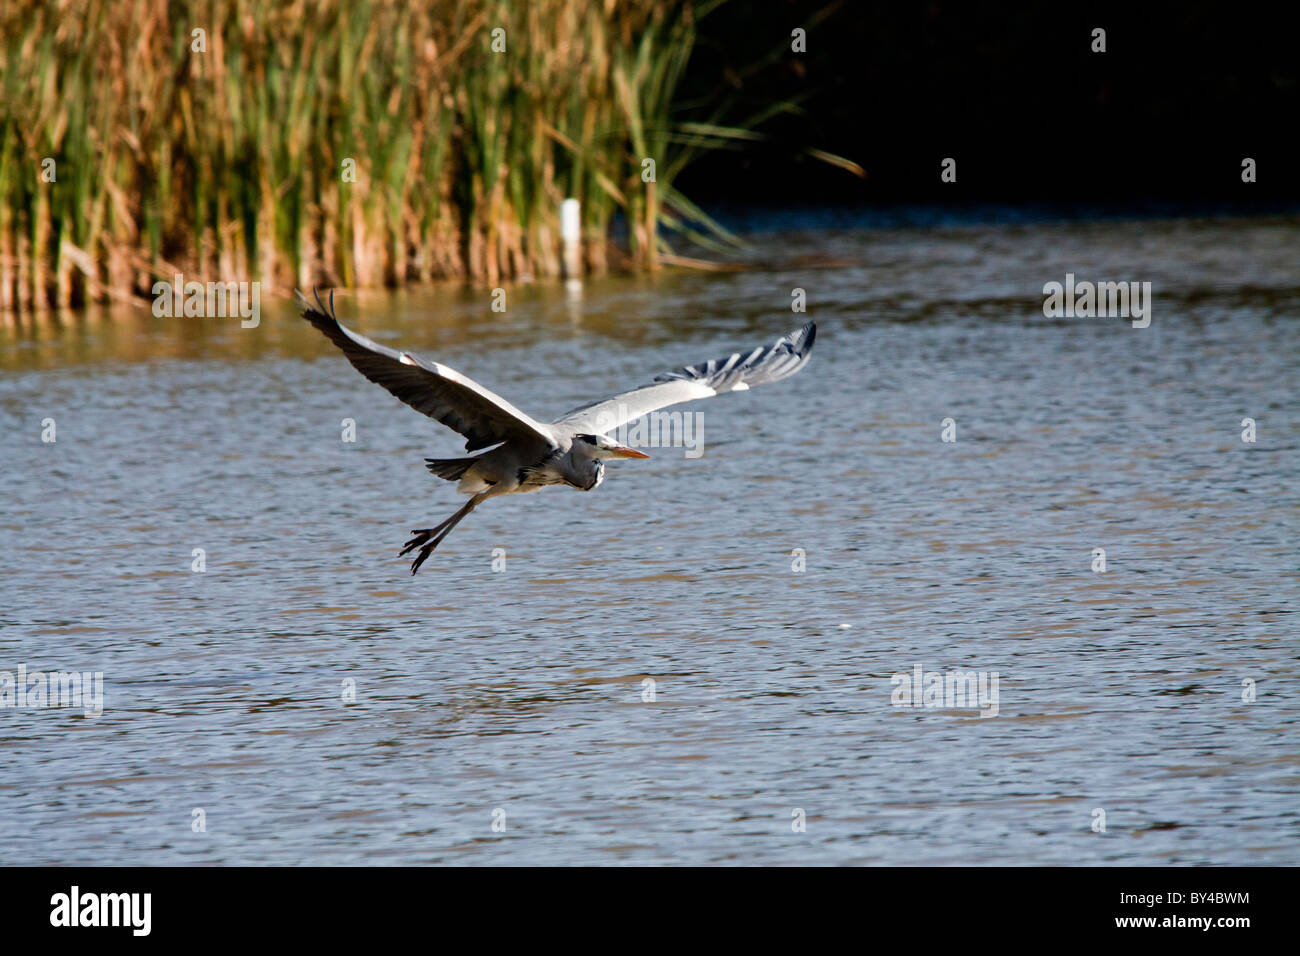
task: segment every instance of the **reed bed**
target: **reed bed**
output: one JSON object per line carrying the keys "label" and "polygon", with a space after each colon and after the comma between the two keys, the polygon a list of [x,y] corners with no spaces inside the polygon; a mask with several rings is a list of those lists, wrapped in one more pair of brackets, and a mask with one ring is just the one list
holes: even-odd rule
{"label": "reed bed", "polygon": [[[672,230],[705,240],[725,235],[673,187],[673,179],[697,149],[736,143],[745,131],[675,114],[673,98],[691,54],[698,18],[712,6],[683,0],[432,0],[6,0],[0,14],[0,313],[149,295],[153,282],[179,273],[200,281],[260,280],[273,291],[314,285],[377,286],[458,277],[489,284],[560,273],[559,205],[568,196],[582,202],[585,270],[655,267]],[[628,225],[625,250],[610,243],[611,225],[621,213]],[[643,160],[655,160],[655,183],[643,181]]]}

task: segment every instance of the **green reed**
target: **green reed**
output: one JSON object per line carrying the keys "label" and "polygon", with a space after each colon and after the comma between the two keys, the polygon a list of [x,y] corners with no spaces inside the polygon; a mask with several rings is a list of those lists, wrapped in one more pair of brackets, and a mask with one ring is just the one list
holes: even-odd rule
{"label": "green reed", "polygon": [[[692,50],[701,5],[684,0],[515,0],[414,3],[409,0],[133,0],[10,0],[0,13],[0,312],[147,295],[153,282],[179,271],[197,280],[260,280],[276,289],[315,285],[380,286],[451,276],[487,283],[560,273],[559,205],[568,196],[582,201],[585,269],[598,273],[610,265],[610,226],[621,211],[629,225],[629,249],[615,253],[618,264],[651,269],[667,247],[662,225],[705,239],[724,236],[671,183],[689,156],[745,134],[712,121],[685,125],[674,116],[674,98]],[[642,179],[645,159],[655,160],[656,182]],[[194,50],[196,29],[205,30],[206,52]],[[505,52],[492,49],[496,30],[504,30]]]}

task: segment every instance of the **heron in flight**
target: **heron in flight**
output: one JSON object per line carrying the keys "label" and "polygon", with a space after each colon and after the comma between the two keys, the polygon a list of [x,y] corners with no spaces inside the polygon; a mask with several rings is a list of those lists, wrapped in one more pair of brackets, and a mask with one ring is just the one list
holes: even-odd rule
{"label": "heron in flight", "polygon": [[471,379],[440,363],[424,361],[407,352],[390,349],[342,326],[334,311],[332,291],[328,309],[316,293],[314,305],[298,292],[305,309],[302,316],[332,341],[359,372],[410,406],[466,437],[465,451],[484,453],[454,459],[426,459],[428,470],[442,479],[459,482],[458,492],[471,496],[465,505],[436,527],[414,530],[399,555],[419,550],[410,567],[413,575],[450,532],[483,501],[497,496],[536,491],[548,485],[564,485],[590,492],[603,481],[605,460],[650,456],[619,444],[604,433],[666,406],[747,388],[791,376],[808,362],[817,330],[813,321],[765,346],[659,375],[650,384],[574,409],[551,423],[541,423]]}

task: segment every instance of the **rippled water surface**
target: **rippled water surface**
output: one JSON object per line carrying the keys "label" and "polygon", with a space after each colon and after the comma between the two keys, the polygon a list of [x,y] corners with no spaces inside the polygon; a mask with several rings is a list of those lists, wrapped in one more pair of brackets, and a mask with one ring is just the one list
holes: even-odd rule
{"label": "rippled water surface", "polygon": [[[554,286],[511,286],[505,315],[491,313],[487,293],[458,290],[339,297],[344,322],[464,371],[540,418],[793,328],[791,289],[802,288],[821,331],[811,365],[791,380],[692,406],[704,414],[704,456],[653,448],[650,461],[617,462],[593,494],[560,489],[488,502],[457,529],[416,578],[396,553],[410,529],[437,523],[462,501],[420,459],[460,453],[458,437],[364,380],[284,302],[266,300],[258,329],[219,319],[160,320],[138,307],[0,328],[0,669],[103,671],[105,708],[97,719],[68,708],[0,708],[0,858],[6,863],[852,863],[915,864],[1300,863],[1297,588],[1300,481],[1300,224],[1284,218],[757,234],[751,271],[592,282],[579,299]],[[1081,279],[1152,281],[1153,323],[1043,318],[1041,287],[1072,272]],[[892,675],[922,670],[998,672],[998,712],[892,706]],[[1242,442],[1242,419],[1257,421],[1257,442]],[[342,419],[356,420],[356,443],[341,441]],[[939,440],[943,419],[955,420],[957,442]],[[41,441],[43,419],[56,421],[56,443]]]}

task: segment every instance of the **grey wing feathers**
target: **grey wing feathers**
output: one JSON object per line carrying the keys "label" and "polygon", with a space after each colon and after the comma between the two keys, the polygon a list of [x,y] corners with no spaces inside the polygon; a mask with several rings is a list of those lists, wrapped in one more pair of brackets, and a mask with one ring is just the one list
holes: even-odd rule
{"label": "grey wing feathers", "polygon": [[466,451],[474,451],[513,438],[534,439],[548,446],[556,444],[552,432],[498,396],[452,369],[435,362],[427,363],[406,352],[398,352],[344,327],[338,320],[333,307],[333,295],[328,310],[317,295],[315,306],[298,292],[305,309],[303,316],[337,345],[355,368],[371,381],[382,386],[403,402],[466,436]]}
{"label": "grey wing feathers", "polygon": [[599,431],[607,431],[663,407],[783,379],[795,373],[807,363],[816,337],[816,324],[810,321],[799,329],[785,335],[769,345],[659,375],[650,384],[616,396],[608,400],[587,405],[571,411],[556,422],[575,429],[592,428]]}

